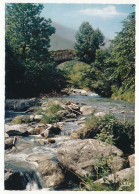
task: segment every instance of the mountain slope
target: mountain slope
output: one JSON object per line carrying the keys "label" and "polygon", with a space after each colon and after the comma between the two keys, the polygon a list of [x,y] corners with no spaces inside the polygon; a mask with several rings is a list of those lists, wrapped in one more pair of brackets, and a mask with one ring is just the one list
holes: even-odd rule
{"label": "mountain slope", "polygon": [[54,50],[54,51],[58,50],[73,49],[74,49],[74,46],[75,42],[73,42],[60,36],[56,34],[55,34],[51,36],[51,40],[50,44],[51,44],[50,50]]}
{"label": "mountain slope", "polygon": [[56,33],[51,36],[51,40],[50,45],[51,45],[50,50],[61,50],[70,49],[74,49],[75,37],[76,31],[72,29],[65,27],[55,22],[52,22],[52,27],[53,25],[56,29]]}

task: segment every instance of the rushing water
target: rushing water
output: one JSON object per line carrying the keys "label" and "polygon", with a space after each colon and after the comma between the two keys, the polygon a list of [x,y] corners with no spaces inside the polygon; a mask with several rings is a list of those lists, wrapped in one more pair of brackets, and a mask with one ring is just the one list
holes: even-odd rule
{"label": "rushing water", "polygon": [[69,95],[71,96],[60,98],[54,98],[54,99],[68,100],[72,100],[80,104],[85,104],[91,106],[95,109],[95,113],[100,112],[105,112],[110,114],[114,114],[116,118],[120,119],[121,120],[134,120],[135,116],[135,107],[134,103],[123,101],[113,100],[109,98],[104,98],[97,96],[92,96],[74,95]]}
{"label": "rushing water", "polygon": [[[40,145],[38,141],[44,138],[39,135],[32,135],[28,137],[18,137],[17,140],[16,145],[16,149],[14,150],[6,151],[5,158],[5,162],[10,163],[10,165],[14,166],[14,168],[19,168],[19,167],[21,163],[21,168],[23,171],[23,166],[25,167],[24,168],[29,165],[32,166],[32,172],[36,171],[36,175],[31,176],[28,172],[28,177],[33,177],[31,178],[30,178],[26,187],[26,190],[35,190],[39,189],[46,188],[45,184],[42,179],[40,173],[38,169],[38,165],[35,159],[35,157],[43,157],[47,159],[54,161],[58,161],[56,155],[57,149],[62,143],[71,139],[70,135],[72,131],[72,130],[82,127],[80,126],[78,120],[79,122],[80,117],[76,120],[78,121],[68,122],[64,123],[62,129],[61,135],[56,136],[55,139],[55,143],[53,144],[46,143],[45,145]],[[121,101],[117,101],[107,98],[103,98],[96,96],[90,95],[92,96],[71,95],[67,97],[58,98],[54,98],[52,99],[58,100],[67,101],[71,100],[83,105],[85,104],[91,106],[95,109],[95,113],[99,112],[103,112],[110,113],[114,114],[116,118],[124,120],[134,120],[134,116],[135,110],[134,104],[132,103]],[[9,123],[14,116],[18,115],[23,115],[26,113],[22,112],[6,111],[5,120]],[[13,163],[17,164],[18,165],[13,165]],[[42,102],[44,101],[43,99]]]}

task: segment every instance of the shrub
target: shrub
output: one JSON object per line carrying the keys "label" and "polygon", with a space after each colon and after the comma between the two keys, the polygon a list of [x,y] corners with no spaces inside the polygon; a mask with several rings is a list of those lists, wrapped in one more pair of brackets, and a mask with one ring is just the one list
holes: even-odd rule
{"label": "shrub", "polygon": [[88,178],[85,183],[82,183],[82,185],[81,190],[92,191],[133,191],[134,189],[134,180],[130,180],[132,181],[128,180],[126,182],[126,180],[122,182],[114,183],[107,184],[95,183],[92,179],[88,177]]}
{"label": "shrub", "polygon": [[22,116],[16,116],[12,121],[12,123],[17,124],[22,124]]}
{"label": "shrub", "polygon": [[89,77],[88,77],[90,70],[90,66],[88,64],[78,61],[72,60],[74,61],[66,62],[64,63],[59,65],[59,69],[63,70],[65,72],[65,76],[67,80],[68,85],[75,88],[87,88],[89,87],[91,83]]}
{"label": "shrub", "polygon": [[12,123],[16,124],[29,123],[30,122],[30,118],[29,115],[23,115],[25,116],[21,115],[23,116],[16,116],[12,121]]}
{"label": "shrub", "polygon": [[114,144],[125,153],[129,154],[134,152],[134,142],[135,138],[134,131],[134,122],[121,121],[116,119],[113,115],[110,115],[108,114],[103,117],[97,118],[94,116],[88,121],[87,119],[86,123],[86,127],[84,130],[84,138],[95,138],[106,143]]}
{"label": "shrub", "polygon": [[93,179],[89,176],[87,176],[86,179],[86,181],[82,183],[81,184],[81,190],[92,191],[114,191],[118,190],[119,186],[119,183],[116,184],[112,183],[108,185],[108,184],[95,183]]}

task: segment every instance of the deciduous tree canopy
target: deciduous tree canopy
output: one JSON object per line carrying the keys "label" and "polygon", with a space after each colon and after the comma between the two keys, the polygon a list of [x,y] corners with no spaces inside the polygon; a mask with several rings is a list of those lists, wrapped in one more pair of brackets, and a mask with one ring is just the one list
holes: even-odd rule
{"label": "deciduous tree canopy", "polygon": [[7,4],[6,9],[6,97],[11,98],[24,97],[37,96],[41,93],[49,93],[54,90],[56,91],[60,91],[60,88],[64,86],[65,80],[61,72],[56,69],[56,65],[51,61],[49,52],[50,42],[50,36],[55,32],[55,28],[51,26],[51,20],[49,19],[47,20],[39,16],[44,6],[40,4],[20,3],[16,3],[14,4]]}
{"label": "deciduous tree canopy", "polygon": [[83,22],[79,29],[79,30],[76,35],[76,41],[75,48],[77,56],[83,62],[85,62],[89,64],[95,60],[95,58],[96,50],[100,48],[101,45],[103,45],[104,37],[100,30],[99,29],[95,30],[92,27],[88,22]]}
{"label": "deciduous tree canopy", "polygon": [[51,26],[51,20],[49,19],[47,20],[42,17],[40,17],[40,14],[43,8],[43,5],[39,4],[21,3],[17,3],[13,4],[9,4],[7,5],[6,16],[6,40],[8,44],[13,50],[13,52],[17,54],[21,59],[27,59],[34,60],[40,63],[44,62],[48,59],[49,55],[48,49],[50,46],[50,36],[55,32],[55,28]]}

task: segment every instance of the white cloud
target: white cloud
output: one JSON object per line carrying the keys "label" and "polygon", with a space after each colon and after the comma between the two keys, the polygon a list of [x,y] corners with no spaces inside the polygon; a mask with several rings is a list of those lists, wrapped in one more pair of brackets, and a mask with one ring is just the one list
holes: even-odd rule
{"label": "white cloud", "polygon": [[116,16],[126,15],[125,13],[119,12],[117,11],[115,6],[108,6],[102,9],[95,8],[93,9],[88,9],[80,10],[79,12],[86,15],[94,16],[98,16],[104,18],[108,18]]}

